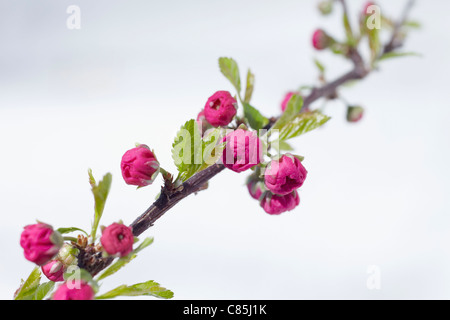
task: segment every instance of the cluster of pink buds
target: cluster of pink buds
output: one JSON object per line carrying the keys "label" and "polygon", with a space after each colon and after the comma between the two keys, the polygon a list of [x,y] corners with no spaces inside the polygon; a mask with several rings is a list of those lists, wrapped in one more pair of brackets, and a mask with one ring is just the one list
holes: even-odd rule
{"label": "cluster of pink buds", "polygon": [[285,154],[277,160],[273,160],[267,165],[261,178],[256,174],[251,175],[247,182],[247,187],[250,194],[253,198],[259,200],[262,208],[269,214],[276,215],[292,210],[299,205],[300,200],[297,189],[301,187],[306,179],[307,173],[299,158],[290,154]]}
{"label": "cluster of pink buds", "polygon": [[[20,239],[20,244],[24,250],[24,255],[26,259],[41,267],[43,274],[50,280],[55,282],[64,282],[64,274],[67,270],[69,266],[73,266],[77,264],[77,258],[78,250],[71,245],[64,243],[62,235],[51,226],[43,223],[36,223],[38,224],[29,225],[25,227]],[[90,285],[80,280],[77,283],[67,282],[62,283],[54,293],[52,297],[53,300],[92,300],[94,297],[94,291]]]}
{"label": "cluster of pink buds", "polygon": [[297,191],[303,184],[307,175],[307,171],[302,164],[299,158],[290,154],[284,154],[280,159],[271,161],[266,168],[264,174],[264,182],[267,190],[264,194],[261,200],[261,205],[266,212],[270,214],[277,214],[294,209],[301,202]]}

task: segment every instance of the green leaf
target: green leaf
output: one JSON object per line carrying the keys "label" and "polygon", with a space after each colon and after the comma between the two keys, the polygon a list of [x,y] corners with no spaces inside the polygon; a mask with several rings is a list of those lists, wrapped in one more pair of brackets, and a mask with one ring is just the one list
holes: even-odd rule
{"label": "green leaf", "polygon": [[346,33],[347,39],[347,43],[351,46],[355,46],[356,42],[356,40],[353,34],[352,28],[347,14],[344,14],[343,17],[343,22]]}
{"label": "green leaf", "polygon": [[92,188],[92,192],[94,196],[95,204],[95,211],[94,220],[91,232],[92,242],[95,242],[96,234],[100,220],[102,216],[106,201],[110,190],[112,179],[112,175],[109,173],[106,174],[101,181],[97,185],[93,176],[91,168],[88,172],[89,174],[89,181]]}
{"label": "green leaf", "polygon": [[278,138],[281,142],[296,137],[313,130],[321,126],[327,122],[331,118],[317,111],[303,113],[298,115],[288,122],[283,125],[280,129]]}
{"label": "green leaf", "polygon": [[120,258],[113,264],[100,275],[97,280],[102,280],[114,274],[138,256],[134,253],[130,253],[129,255]]}
{"label": "green leaf", "polygon": [[223,58],[219,58],[219,62],[220,70],[225,76],[233,85],[236,89],[238,94],[239,99],[243,105],[244,111],[244,117],[247,119],[248,123],[253,129],[258,130],[263,128],[269,123],[269,119],[265,117],[254,107],[249,104],[250,99],[253,91],[254,76],[249,69],[247,76],[247,85],[244,100],[242,101],[240,94],[241,88],[238,64],[231,58],[221,57]]}
{"label": "green leaf", "polygon": [[368,30],[368,32],[369,46],[371,54],[371,58],[372,64],[378,56],[381,49],[381,44],[379,36],[379,30],[375,28],[370,30]]}
{"label": "green leaf", "polygon": [[43,300],[53,289],[55,285],[56,284],[52,281],[50,281],[42,284],[38,287],[33,297],[33,300]]}
{"label": "green leaf", "polygon": [[314,62],[317,67],[322,75],[323,74],[325,73],[325,68],[324,66],[319,60],[315,59]]}
{"label": "green leaf", "polygon": [[222,73],[232,84],[236,89],[238,93],[238,95],[240,95],[241,89],[241,82],[239,73],[239,69],[237,63],[231,58],[222,57],[220,58],[219,59],[219,66]]}
{"label": "green leaf", "polygon": [[411,56],[421,57],[421,55],[417,53],[411,52],[390,52],[383,55],[379,58],[379,61],[382,61],[394,58],[406,57]]}
{"label": "green leaf", "polygon": [[141,251],[150,245],[154,242],[154,238],[152,237],[146,237],[141,243],[134,251],[135,254],[139,253]]}
{"label": "green leaf", "polygon": [[14,298],[16,300],[32,300],[38,287],[39,287],[41,276],[40,268],[37,265],[33,270],[29,276],[26,281],[22,281],[21,285]]}
{"label": "green leaf", "polygon": [[403,26],[416,29],[420,29],[422,27],[421,23],[417,21],[409,20],[410,21],[406,21]]}
{"label": "green leaf", "polygon": [[74,232],[78,231],[83,232],[87,237],[88,235],[89,234],[85,231],[79,228],[73,227],[70,227],[66,228],[58,228],[57,231],[61,234],[65,234]]}
{"label": "green leaf", "polygon": [[96,299],[111,299],[120,296],[153,296],[158,298],[169,299],[173,297],[173,292],[162,287],[157,283],[153,281],[147,281],[147,282],[136,284],[131,286],[123,285],[116,288],[102,295],[96,297]]}
{"label": "green leaf", "polygon": [[297,116],[300,112],[303,105],[303,100],[302,96],[298,95],[293,95],[289,101],[287,105],[285,110],[282,115],[273,126],[272,129],[273,130],[281,129],[283,127]]}
{"label": "green leaf", "polygon": [[243,104],[244,112],[244,116],[248,122],[248,123],[252,129],[257,130],[264,128],[269,122],[269,119],[264,116],[255,108],[249,104],[244,102]]}
{"label": "green leaf", "polygon": [[184,181],[197,172],[203,163],[202,154],[202,141],[201,134],[199,130],[197,122],[193,119],[191,119],[184,124],[180,129],[172,145],[172,157],[178,169],[180,178]]}
{"label": "green leaf", "polygon": [[152,244],[154,239],[151,237],[144,239],[140,245],[131,253],[128,255],[124,257],[120,258],[100,275],[97,280],[102,280],[109,276],[110,276],[114,274],[130,262],[137,257],[137,253],[138,253],[145,248]]}
{"label": "green leaf", "polygon": [[254,83],[255,79],[254,74],[252,74],[250,69],[249,68],[247,75],[246,89],[245,92],[244,101],[245,103],[249,103],[251,99],[253,93],[254,87]]}
{"label": "green leaf", "polygon": [[280,141],[279,144],[279,149],[283,151],[292,151],[295,149],[292,146],[285,141]]}
{"label": "green leaf", "polygon": [[202,138],[197,124],[195,120],[189,120],[182,126],[175,139],[173,144],[172,157],[179,172],[178,180],[185,181],[198,172],[216,163],[222,153],[225,143],[220,143],[222,137],[225,130],[221,127],[207,130]]}

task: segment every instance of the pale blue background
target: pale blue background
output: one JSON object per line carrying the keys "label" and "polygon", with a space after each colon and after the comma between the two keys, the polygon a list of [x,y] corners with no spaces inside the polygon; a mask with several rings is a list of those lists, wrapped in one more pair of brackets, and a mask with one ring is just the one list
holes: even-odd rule
{"label": "pale blue background", "polygon": [[[316,73],[312,60],[316,54],[310,46],[310,37],[316,27],[322,26],[339,36],[344,35],[338,14],[327,20],[320,17],[313,1],[146,1],[142,0],[112,1],[12,1],[0,0],[0,171],[0,240],[2,257],[0,267],[0,298],[9,299],[23,277],[31,271],[33,265],[24,259],[18,242],[22,226],[39,219],[59,227],[72,225],[89,229],[94,205],[87,178],[88,167],[99,177],[109,171],[113,173],[113,185],[102,223],[107,224],[122,219],[128,224],[151,203],[159,190],[160,179],[154,186],[136,191],[121,180],[119,165],[123,152],[138,142],[151,145],[165,169],[173,170],[170,148],[174,134],[184,121],[197,115],[208,97],[216,90],[233,90],[217,68],[218,56],[232,56],[239,62],[243,75],[250,66],[257,77],[253,103],[268,115],[276,115],[285,92],[301,85],[315,83]],[[421,0],[412,15],[423,22],[424,28],[411,36],[405,49],[422,53],[424,58],[409,58],[385,63],[363,83],[341,90],[346,99],[366,106],[366,116],[360,124],[350,125],[344,121],[345,106],[338,102],[328,105],[326,112],[334,117],[327,126],[294,141],[297,152],[304,156],[309,175],[300,192],[301,204],[296,210],[278,217],[267,216],[248,195],[243,185],[246,175],[227,171],[211,181],[209,190],[189,198],[169,212],[145,236],[155,236],[155,243],[127,267],[104,284],[102,291],[124,283],[130,284],[153,279],[173,290],[179,299],[311,299],[315,298],[362,299],[413,299],[450,298],[449,215],[449,150],[450,118],[448,79],[450,51],[448,29],[449,1]],[[352,65],[328,54],[320,54],[320,59],[328,66],[330,79],[346,71]],[[369,291],[366,286],[367,269],[371,264],[381,267],[381,290]],[[73,4],[81,7],[81,30],[68,30],[66,8]],[[404,2],[382,0],[387,15],[398,15]],[[364,1],[349,1],[352,12],[358,12]]]}

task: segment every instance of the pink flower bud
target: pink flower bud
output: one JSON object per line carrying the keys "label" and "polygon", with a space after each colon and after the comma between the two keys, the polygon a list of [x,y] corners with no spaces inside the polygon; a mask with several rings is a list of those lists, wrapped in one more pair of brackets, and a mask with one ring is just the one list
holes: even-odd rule
{"label": "pink flower bud", "polygon": [[362,118],[364,113],[364,109],[362,107],[358,106],[349,106],[347,109],[347,121],[350,122],[354,123],[359,122]]}
{"label": "pink flower bud", "polygon": [[256,179],[254,179],[250,178],[247,183],[247,187],[250,194],[253,199],[259,200],[264,191],[265,191],[264,184],[263,182]]}
{"label": "pink flower bud", "polygon": [[160,170],[160,165],[152,151],[145,145],[141,145],[137,147],[129,150],[123,155],[121,162],[121,169],[123,178],[127,184],[142,187],[152,184],[156,178]]}
{"label": "pink flower bud", "polygon": [[328,36],[326,32],[321,29],[317,29],[313,34],[312,41],[313,47],[318,50],[323,50],[328,48],[332,43],[332,39]]}
{"label": "pink flower bud", "polygon": [[59,282],[64,280],[63,276],[66,269],[66,268],[60,261],[56,260],[52,260],[46,264],[42,267],[42,271],[46,277],[50,280],[54,282]]}
{"label": "pink flower bud", "polygon": [[261,207],[265,210],[266,213],[273,215],[277,215],[282,213],[288,211],[292,210],[299,205],[300,199],[297,190],[282,196],[273,194],[269,192],[265,192],[260,203]]}
{"label": "pink flower bud", "polygon": [[122,224],[114,223],[109,226],[103,230],[102,236],[100,240],[103,247],[106,252],[111,255],[115,255],[117,254],[121,257],[128,255],[132,250],[133,245],[134,241],[134,237],[131,228]]}
{"label": "pink flower bud", "polygon": [[47,278],[52,281],[56,282],[60,281],[64,281],[63,276],[69,266],[77,264],[77,257],[79,250],[71,245],[66,243],[65,243],[59,251],[56,257],[52,260],[46,264],[42,266],[42,271]]}
{"label": "pink flower bud", "polygon": [[55,292],[52,297],[52,300],[93,300],[95,295],[94,291],[90,285],[82,281],[76,282],[67,282],[61,285]]}
{"label": "pink flower bud", "polygon": [[227,141],[222,156],[222,162],[227,168],[239,173],[248,169],[260,163],[263,157],[263,149],[261,140],[257,137],[257,132],[247,131],[242,129],[238,129],[226,135],[222,141]]}
{"label": "pink flower bud", "polygon": [[42,223],[31,225],[27,225],[21,235],[20,244],[24,251],[25,258],[30,261],[35,263],[40,266],[41,266],[48,262],[56,255],[63,244],[63,237],[49,225]]}
{"label": "pink flower bud", "polygon": [[265,185],[272,193],[280,195],[285,195],[290,193],[303,185],[307,175],[307,171],[301,163],[299,159],[292,155],[288,154],[283,156],[278,160],[272,160],[267,167],[264,174]]}
{"label": "pink flower bud", "polygon": [[204,114],[207,120],[212,126],[216,127],[223,126],[227,126],[233,119],[237,112],[237,101],[233,98],[229,92],[225,91],[217,91],[208,99],[204,109]]}

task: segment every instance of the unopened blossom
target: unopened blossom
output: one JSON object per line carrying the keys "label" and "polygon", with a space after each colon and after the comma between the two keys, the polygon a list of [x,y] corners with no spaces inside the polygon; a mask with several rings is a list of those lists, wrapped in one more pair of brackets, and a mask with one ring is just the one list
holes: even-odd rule
{"label": "unopened blossom", "polygon": [[242,129],[238,129],[227,134],[223,140],[226,142],[222,157],[223,164],[229,169],[238,173],[246,170],[260,163],[263,157],[263,148],[262,143],[255,131],[249,131]]}
{"label": "unopened blossom", "polygon": [[154,154],[148,146],[142,144],[137,147],[129,150],[123,155],[121,162],[121,170],[123,178],[127,184],[142,187],[152,184],[156,178],[160,170],[160,165]]}
{"label": "unopened blossom", "polygon": [[307,176],[307,171],[298,158],[290,154],[286,154],[277,160],[272,160],[267,167],[264,173],[265,187],[273,193],[280,195],[285,195],[302,186]]}
{"label": "unopened blossom", "polygon": [[270,192],[265,192],[261,199],[260,206],[264,209],[266,213],[273,215],[278,215],[284,212],[293,210],[294,208],[298,206],[300,202],[300,198],[296,190],[286,195],[277,195]]}
{"label": "unopened blossom", "polygon": [[209,124],[215,127],[223,126],[227,126],[231,122],[235,116],[237,112],[237,101],[231,95],[228,91],[216,91],[207,101],[204,108],[204,115]]}
{"label": "unopened blossom", "polygon": [[114,223],[107,227],[103,230],[102,235],[100,241],[104,249],[108,254],[113,255],[118,255],[121,257],[128,255],[132,250],[134,241],[134,237],[131,228],[122,224],[118,223]]}
{"label": "unopened blossom", "polygon": [[49,225],[42,223],[36,223],[38,224],[29,225],[25,227],[20,239],[20,244],[24,251],[25,258],[30,261],[35,263],[40,266],[44,265],[52,259],[56,255],[63,244],[63,237]]}

